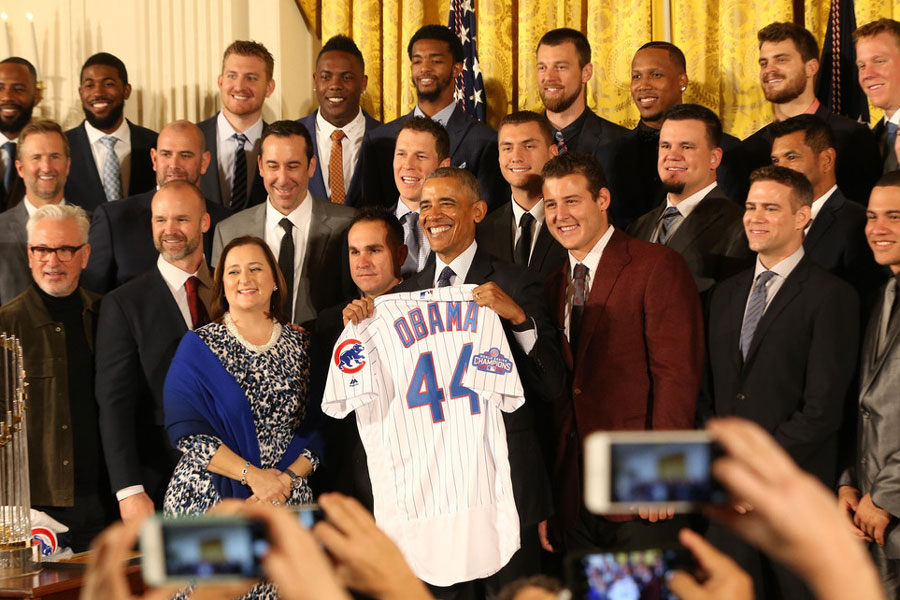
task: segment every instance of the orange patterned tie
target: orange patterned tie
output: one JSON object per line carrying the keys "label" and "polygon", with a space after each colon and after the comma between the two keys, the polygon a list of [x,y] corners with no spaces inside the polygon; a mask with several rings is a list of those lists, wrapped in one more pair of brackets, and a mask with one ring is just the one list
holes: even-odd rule
{"label": "orange patterned tie", "polygon": [[331,135],[332,144],[329,162],[329,183],[332,203],[343,204],[345,199],[345,191],[344,180],[342,139],[347,136],[341,129],[335,129]]}

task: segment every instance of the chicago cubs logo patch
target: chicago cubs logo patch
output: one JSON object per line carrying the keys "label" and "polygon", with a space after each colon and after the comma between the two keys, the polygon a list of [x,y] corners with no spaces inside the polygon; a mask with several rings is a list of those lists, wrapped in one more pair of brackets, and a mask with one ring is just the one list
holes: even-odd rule
{"label": "chicago cubs logo patch", "polygon": [[476,354],[472,360],[472,365],[478,369],[478,370],[497,374],[506,374],[512,372],[513,362],[502,354],[498,348],[491,348],[490,350],[480,354]]}
{"label": "chicago cubs logo patch", "polygon": [[361,370],[366,364],[364,352],[364,347],[359,340],[353,339],[348,339],[341,343],[336,349],[334,355],[335,364],[344,374],[352,374]]}

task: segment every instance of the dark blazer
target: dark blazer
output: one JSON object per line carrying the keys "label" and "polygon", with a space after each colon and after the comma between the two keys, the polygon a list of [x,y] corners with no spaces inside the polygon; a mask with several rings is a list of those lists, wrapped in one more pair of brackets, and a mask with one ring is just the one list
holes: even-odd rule
{"label": "dark blazer", "polygon": [[17,173],[13,175],[13,183],[7,191],[0,179],[0,212],[7,210],[20,203],[25,194],[25,187],[23,179]]}
{"label": "dark blazer", "polygon": [[[509,188],[500,172],[496,132],[488,126],[467,115],[458,104],[450,118],[446,127],[450,140],[450,153],[451,165],[457,167],[463,166],[474,174],[480,182],[483,198],[491,210],[509,198]],[[397,200],[399,194],[394,182],[392,165],[395,142],[403,123],[414,114],[411,112],[366,133],[361,151],[362,187],[362,204],[383,206],[389,209]]]}
{"label": "dark blazer", "polygon": [[709,408],[715,416],[737,416],[757,422],[776,439],[802,468],[817,476],[829,487],[833,486],[838,454],[838,432],[844,412],[846,398],[856,367],[860,320],[846,317],[859,312],[857,294],[850,285],[820,267],[805,256],[787,278],[759,321],[746,361],[741,357],[740,338],[744,314],[754,277],[752,268],[720,284],[712,293],[708,334],[709,365],[707,390],[711,391],[713,406],[703,406],[702,417],[710,416]]}
{"label": "dark blazer", "polygon": [[[159,254],[154,245],[151,221],[151,203],[156,191],[152,190],[118,202],[100,204],[94,213],[91,224],[89,239],[91,246],[91,253],[88,265],[81,275],[81,282],[84,287],[98,293],[106,293],[146,271],[156,264]],[[229,216],[230,212],[222,206],[207,199],[206,205],[211,221],[209,230],[203,235],[204,251],[207,263],[211,255],[214,231],[217,224]]]}
{"label": "dark blazer", "polygon": [[[674,232],[666,245],[681,254],[686,261],[700,293],[706,292],[717,283],[734,275],[751,265],[753,255],[749,248],[742,221],[743,212],[738,205],[727,197],[718,185],[708,193]],[[662,204],[637,220],[628,229],[628,234],[645,241],[652,241],[666,204]]]}
{"label": "dark blazer", "polygon": [[666,247],[634,239],[615,229],[602,255],[585,305],[577,346],[573,348],[564,334],[569,278],[568,261],[545,281],[549,306],[558,329],[563,358],[569,370],[568,388],[556,404],[557,447],[554,485],[562,526],[567,529],[573,525],[583,498],[581,478],[582,450],[585,437],[595,430],[640,430],[689,429],[693,427],[703,365],[703,324],[699,298],[685,261],[674,251]]}
{"label": "dark blazer", "polygon": [[[101,307],[97,332],[95,389],[98,403],[102,441],[113,492],[141,483],[159,510],[162,505],[162,499],[180,453],[171,446],[164,427],[163,406],[163,385],[171,360],[187,327],[173,296],[158,269],[154,267],[105,295]],[[201,266],[201,280],[210,282],[211,278],[205,266]],[[204,303],[208,303],[208,288],[200,288]]]}
{"label": "dark blazer", "polygon": [[[867,126],[832,112],[822,103],[815,114],[827,122],[835,135],[837,156],[836,173],[838,186],[850,199],[863,205],[867,205],[870,192],[875,183],[882,173],[882,159],[876,138]],[[744,140],[742,145],[748,174],[758,167],[771,164],[771,151],[773,139],[770,132],[771,124],[765,126]],[[746,187],[741,198],[746,198],[746,192],[749,188],[749,179],[746,179]]]}
{"label": "dark blazer", "polygon": [[[71,166],[65,185],[64,196],[67,202],[81,206],[90,213],[106,201],[105,192],[93,156],[83,122],[78,126],[65,132],[70,144]],[[157,133],[149,129],[139,126],[127,121],[131,136],[131,157],[129,189],[123,191],[123,198],[145,192],[154,188],[157,183],[149,151],[156,146]]]}
{"label": "dark blazer", "polygon": [[[488,215],[476,227],[476,239],[480,247],[500,260],[511,263],[514,259],[513,226],[514,216],[510,200]],[[567,252],[551,235],[545,222],[541,227],[536,238],[529,262],[528,268],[541,282],[566,261]]]}
{"label": "dark blazer", "polygon": [[[211,155],[211,160],[208,169],[201,177],[200,188],[206,198],[223,206],[227,205],[222,197],[217,158],[217,115],[196,124],[205,136],[206,149]],[[230,212],[236,212],[248,207],[257,205],[265,202],[267,195],[257,164],[247,164],[248,176],[254,178],[246,206],[236,207],[230,207]],[[264,121],[263,128],[268,125]]]}
{"label": "dark blazer", "polygon": [[[564,375],[564,368],[560,359],[555,330],[549,319],[544,302],[542,286],[525,268],[504,262],[478,248],[465,280],[466,284],[482,284],[492,280],[517,303],[536,322],[538,338],[530,354],[526,355],[512,338],[510,343],[525,391],[526,403],[516,411],[503,414],[507,433],[511,477],[515,501],[522,525],[533,525],[549,517],[552,511],[550,487],[536,430],[534,402],[548,402],[561,392]],[[424,269],[394,288],[393,292],[405,292],[433,288],[435,261],[432,257]],[[508,338],[512,336],[509,322],[503,322]]]}
{"label": "dark blazer", "polygon": [[[304,125],[311,135],[313,146],[313,151],[317,161],[315,172],[309,182],[310,193],[314,196],[325,199],[329,198],[321,168],[323,160],[327,162],[330,157],[320,157],[318,149],[316,131],[316,121],[318,108],[309,115],[297,120],[300,124]],[[345,190],[346,194],[344,204],[356,207],[361,206],[362,192],[362,178],[360,164],[363,152],[361,147],[357,162],[357,167],[351,180]],[[369,132],[383,124],[362,110],[365,120],[365,133]]]}
{"label": "dark blazer", "polygon": [[882,166],[882,173],[886,173],[900,168],[900,164],[898,164],[898,158],[893,148],[888,148],[887,141],[887,137],[888,131],[884,119],[881,119],[875,126],[872,131],[877,143],[881,158]]}
{"label": "dark blazer", "polygon": [[28,219],[28,215],[24,203],[20,203],[0,215],[0,305],[5,304],[23,292],[30,286],[32,279],[30,268],[28,264],[26,223]]}

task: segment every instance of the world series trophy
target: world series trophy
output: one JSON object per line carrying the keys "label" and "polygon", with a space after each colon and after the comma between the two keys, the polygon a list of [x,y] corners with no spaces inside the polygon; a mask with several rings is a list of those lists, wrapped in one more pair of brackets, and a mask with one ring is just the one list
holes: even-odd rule
{"label": "world series trophy", "polygon": [[0,424],[0,578],[19,576],[37,571],[41,567],[33,560],[40,553],[33,553],[30,514],[30,485],[28,463],[24,371],[20,341],[14,337],[0,334]]}

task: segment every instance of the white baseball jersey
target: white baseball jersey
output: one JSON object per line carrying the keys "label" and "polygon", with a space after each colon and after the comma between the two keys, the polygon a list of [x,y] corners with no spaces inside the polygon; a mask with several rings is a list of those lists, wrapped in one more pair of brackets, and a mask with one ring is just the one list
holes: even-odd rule
{"label": "white baseball jersey", "polygon": [[334,348],[322,409],[329,416],[342,418],[355,410],[361,439],[366,451],[373,492],[375,518],[382,529],[397,543],[416,575],[433,585],[444,586],[492,575],[505,565],[520,545],[518,516],[511,486],[505,426],[500,411],[513,411],[524,403],[523,391],[503,328],[495,312],[472,301],[473,284],[377,297],[373,316],[357,325],[348,324]]}

